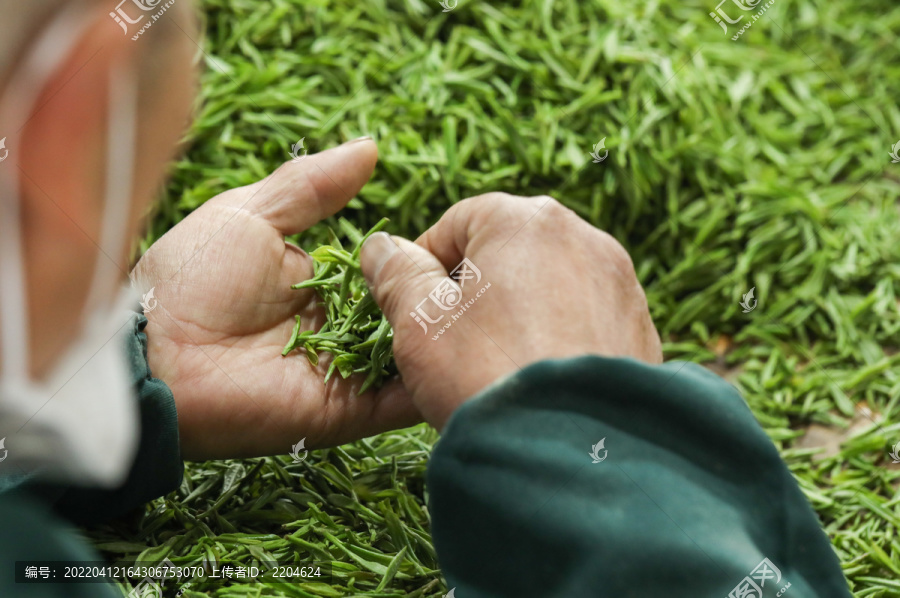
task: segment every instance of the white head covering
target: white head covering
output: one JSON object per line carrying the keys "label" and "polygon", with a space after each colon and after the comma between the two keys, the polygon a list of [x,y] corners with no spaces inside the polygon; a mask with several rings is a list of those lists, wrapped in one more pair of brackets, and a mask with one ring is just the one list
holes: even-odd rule
{"label": "white head covering", "polygon": [[135,73],[120,66],[112,69],[109,94],[109,118],[107,126],[107,166],[103,218],[96,265],[84,313],[78,315],[83,328],[79,337],[66,351],[49,375],[38,381],[29,378],[29,320],[21,214],[22,196],[15,153],[21,146],[19,137],[46,82],[85,32],[94,13],[77,4],[58,14],[14,72],[0,99],[0,127],[18,126],[20,130],[7,136],[7,146],[12,156],[0,165],[0,383],[0,440],[6,439],[4,450],[0,450],[0,473],[19,474],[37,470],[68,482],[87,485],[116,486],[125,479],[136,449],[138,430],[137,406],[132,391],[121,335],[127,334],[132,318],[126,308],[136,304],[125,286],[118,302],[106,300],[119,279],[119,269],[114,260],[125,254],[136,150],[137,92]]}

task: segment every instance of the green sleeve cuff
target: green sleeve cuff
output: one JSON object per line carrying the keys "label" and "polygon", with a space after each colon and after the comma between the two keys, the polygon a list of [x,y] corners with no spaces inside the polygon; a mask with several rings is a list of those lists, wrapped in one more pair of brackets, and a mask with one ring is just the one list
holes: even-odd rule
{"label": "green sleeve cuff", "polygon": [[171,492],[181,484],[184,468],[180,453],[177,416],[173,394],[165,383],[151,375],[147,358],[147,337],[144,331],[148,320],[141,314],[134,314],[131,324],[133,332],[126,335],[126,350],[139,406],[140,438],[136,456],[125,483],[113,490],[87,488],[65,487],[38,482],[32,490],[53,503],[56,511],[76,523],[93,523],[117,517],[153,499]]}
{"label": "green sleeve cuff", "polygon": [[766,577],[762,595],[768,598],[790,583],[790,596],[850,597],[837,559],[810,506],[772,444],[734,387],[699,366],[676,361],[655,367],[635,360],[587,356],[537,363],[482,392],[455,412],[432,456],[428,476],[433,538],[447,582],[466,598],[521,595],[564,596],[727,596],[767,558],[778,570],[780,578]]}

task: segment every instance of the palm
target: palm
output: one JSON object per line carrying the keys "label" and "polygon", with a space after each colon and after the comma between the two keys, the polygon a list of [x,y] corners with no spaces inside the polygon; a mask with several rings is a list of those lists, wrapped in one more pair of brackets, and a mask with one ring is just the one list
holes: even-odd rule
{"label": "palm", "polygon": [[284,241],[284,235],[300,232],[343,206],[370,176],[377,155],[372,142],[359,142],[310,157],[298,164],[288,163],[262,182],[222,194],[210,200],[154,244],[135,268],[135,277],[144,289],[154,288],[158,306],[147,313],[150,364],[154,374],[171,386],[177,403],[183,453],[186,458],[236,457],[287,452],[302,437],[313,447],[344,442],[416,421],[418,417],[399,383],[356,397],[362,379],[335,380],[323,385],[324,364],[314,367],[301,355],[280,356],[298,313],[307,329],[319,326],[324,316],[314,292],[290,290],[290,285],[311,277],[312,269],[308,255]]}

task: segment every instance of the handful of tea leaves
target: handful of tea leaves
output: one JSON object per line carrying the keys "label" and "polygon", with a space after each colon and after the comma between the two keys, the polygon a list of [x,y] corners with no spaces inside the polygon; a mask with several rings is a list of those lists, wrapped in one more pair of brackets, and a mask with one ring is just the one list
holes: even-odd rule
{"label": "handful of tea leaves", "polygon": [[318,365],[319,353],[323,351],[334,355],[324,379],[326,384],[336,369],[344,379],[359,372],[368,374],[359,391],[360,395],[373,386],[378,386],[387,375],[397,372],[393,362],[392,341],[393,331],[370,294],[362,273],[359,260],[360,251],[364,240],[387,225],[388,219],[383,219],[364,235],[347,220],[340,218],[338,224],[341,233],[354,248],[349,251],[345,249],[338,235],[329,228],[330,243],[319,247],[310,254],[314,262],[314,276],[310,279],[292,286],[293,289],[315,288],[322,299],[326,312],[326,321],[318,332],[308,330],[301,332],[301,316],[295,316],[296,323],[289,341],[282,352],[283,357],[296,349],[303,350],[312,365]]}

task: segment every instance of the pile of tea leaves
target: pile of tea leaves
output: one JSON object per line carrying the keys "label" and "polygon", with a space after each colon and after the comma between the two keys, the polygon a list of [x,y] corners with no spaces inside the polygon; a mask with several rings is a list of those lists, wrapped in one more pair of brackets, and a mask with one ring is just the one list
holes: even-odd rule
{"label": "pile of tea leaves", "polygon": [[284,357],[295,350],[302,349],[313,366],[319,365],[319,352],[326,352],[332,355],[323,383],[327,383],[336,369],[345,380],[352,375],[366,375],[358,391],[360,395],[373,386],[377,387],[384,378],[396,373],[392,349],[393,332],[387,318],[382,314],[369,291],[360,267],[360,253],[363,243],[373,234],[381,230],[389,222],[385,217],[364,235],[345,218],[339,218],[338,225],[346,239],[354,245],[351,251],[344,249],[339,235],[329,228],[330,242],[309,253],[314,265],[313,278],[292,285],[293,290],[315,288],[325,309],[325,322],[318,331],[300,329],[305,324],[298,314],[291,336],[282,353]]}
{"label": "pile of tea leaves", "polygon": [[[265,177],[290,156],[290,146],[304,137],[311,153],[369,134],[381,152],[376,174],[340,215],[361,231],[388,217],[393,232],[413,239],[462,198],[493,191],[554,196],[585,219],[613,235],[630,251],[668,357],[704,363],[736,384],[816,509],[857,597],[900,596],[900,468],[888,454],[900,437],[900,168],[888,155],[900,136],[900,5],[891,0],[779,0],[736,42],[710,17],[718,0],[460,2],[446,13],[437,0],[270,0],[200,0],[204,13],[202,103],[145,240],[144,249],[209,197]],[[183,487],[129,518],[85,531],[109,558],[188,560],[207,553],[248,565],[271,554],[297,561],[330,558],[341,566],[336,579],[288,587],[235,581],[229,587],[193,585],[184,596],[437,597],[446,593],[430,539],[424,471],[435,433],[423,426],[317,452],[298,465],[283,457],[188,464]],[[293,240],[309,251],[332,243],[327,228],[340,229],[333,219]],[[595,164],[589,152],[604,138],[608,158]],[[758,304],[748,312],[739,303],[752,287]]]}

